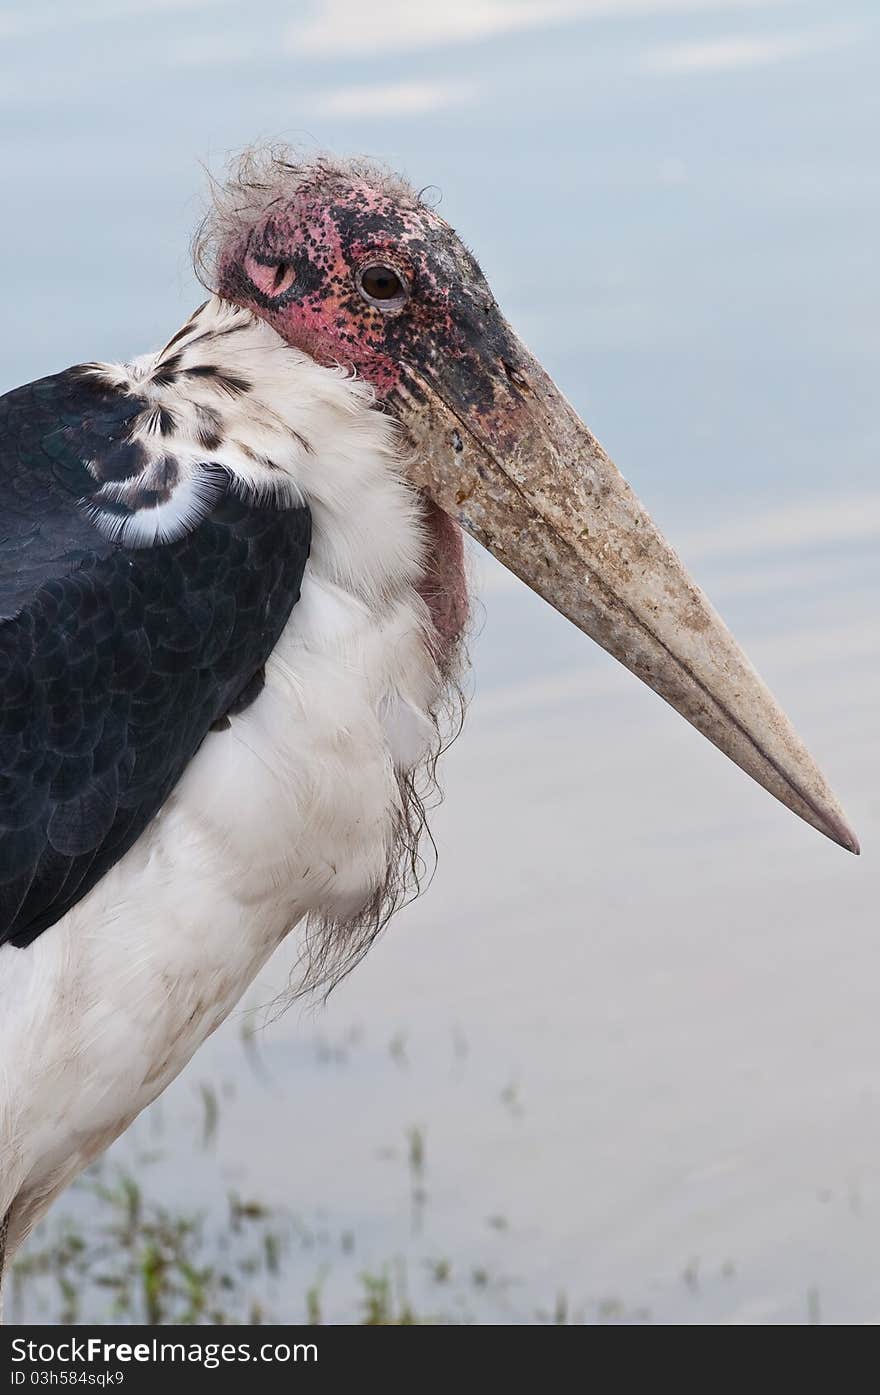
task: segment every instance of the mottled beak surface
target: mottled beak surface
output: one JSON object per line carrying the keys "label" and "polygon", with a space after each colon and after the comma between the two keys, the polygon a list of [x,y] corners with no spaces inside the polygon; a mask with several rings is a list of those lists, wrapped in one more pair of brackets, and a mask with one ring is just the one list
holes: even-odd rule
{"label": "mottled beak surface", "polygon": [[783,804],[839,845],[857,854],[860,846],[829,786],[782,711],[725,626],[610,459],[545,372],[502,320],[496,318],[490,335],[470,338],[470,346],[458,355],[424,352],[404,370],[392,401],[416,448],[412,476],[431,498],[515,574],[635,674]]}

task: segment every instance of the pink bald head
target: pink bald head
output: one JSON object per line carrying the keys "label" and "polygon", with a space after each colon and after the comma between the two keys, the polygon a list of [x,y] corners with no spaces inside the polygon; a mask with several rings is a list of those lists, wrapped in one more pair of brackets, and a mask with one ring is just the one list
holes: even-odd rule
{"label": "pink bald head", "polygon": [[[475,297],[478,331],[484,331],[486,313],[494,303],[477,264],[447,224],[402,181],[371,167],[320,162],[302,168],[278,162],[245,189],[238,187],[212,233],[215,246],[213,281],[219,293],[264,317],[283,338],[322,363],[352,366],[388,401],[404,379],[412,382],[410,370],[437,359],[463,361],[471,351],[457,313]],[[427,568],[421,589],[433,621],[440,661],[450,654],[466,623],[468,612],[462,533],[457,523],[424,496],[424,519],[428,542]]]}
{"label": "pink bald head", "polygon": [[[494,302],[476,262],[445,221],[402,181],[367,167],[329,165],[320,161],[311,167],[278,167],[274,184],[261,183],[256,207],[238,210],[229,227],[221,223],[212,281],[220,294],[258,312],[288,341],[322,362],[350,365],[370,381],[383,398],[393,392],[408,364],[437,353],[455,356],[470,350],[462,338],[461,309],[474,303],[481,333]],[[372,273],[382,270],[396,280],[399,294],[387,294],[390,285],[379,286],[380,298],[364,294]]]}

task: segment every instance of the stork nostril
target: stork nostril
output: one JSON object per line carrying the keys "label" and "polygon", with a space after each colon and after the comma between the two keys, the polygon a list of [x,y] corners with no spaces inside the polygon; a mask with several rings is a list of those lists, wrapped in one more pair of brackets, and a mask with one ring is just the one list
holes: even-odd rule
{"label": "stork nostril", "polygon": [[530,386],[527,379],[512,365],[506,360],[502,359],[502,366],[507,377],[510,382],[522,390],[528,391]]}

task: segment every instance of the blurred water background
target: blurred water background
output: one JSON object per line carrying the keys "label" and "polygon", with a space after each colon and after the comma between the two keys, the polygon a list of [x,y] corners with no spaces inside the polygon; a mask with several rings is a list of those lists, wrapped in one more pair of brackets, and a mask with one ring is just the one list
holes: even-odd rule
{"label": "blurred water background", "polygon": [[[484,609],[473,647],[474,698],[464,734],[445,760],[446,805],[434,818],[440,869],[427,895],[398,918],[358,971],[317,1011],[259,1012],[286,985],[290,951],[272,962],[249,1000],[259,1011],[230,1020],[155,1110],[112,1150],[111,1169],[156,1150],[148,1184],[161,1202],[222,1217],[230,1188],[304,1220],[321,1243],[291,1245],[273,1299],[278,1317],[301,1320],[306,1288],[319,1283],[327,1319],[351,1320],[358,1273],[398,1261],[420,1283],[428,1260],[496,1284],[477,1320],[532,1321],[563,1293],[569,1311],[590,1321],[861,1322],[880,1318],[880,1009],[878,707],[880,697],[878,424],[880,16],[868,0],[449,0],[427,6],[395,0],[254,0],[4,0],[0,13],[0,166],[3,176],[1,389],[88,358],[124,357],[160,342],[200,298],[187,255],[204,185],[200,161],[219,171],[228,151],[261,138],[377,155],[442,194],[441,209],[474,249],[511,320],[564,388],[705,586],[823,764],[864,842],[858,862],[788,815],[628,675],[488,559],[475,562]],[[212,1094],[221,1104],[203,1147],[202,1115]]]}

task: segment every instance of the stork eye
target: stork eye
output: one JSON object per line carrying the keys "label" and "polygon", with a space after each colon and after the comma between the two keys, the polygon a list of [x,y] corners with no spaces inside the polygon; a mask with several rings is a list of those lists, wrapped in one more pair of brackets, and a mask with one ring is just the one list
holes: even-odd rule
{"label": "stork eye", "polygon": [[362,296],[368,303],[377,305],[381,309],[386,311],[400,308],[407,300],[408,290],[401,277],[392,267],[377,263],[362,268],[357,276],[358,287]]}

